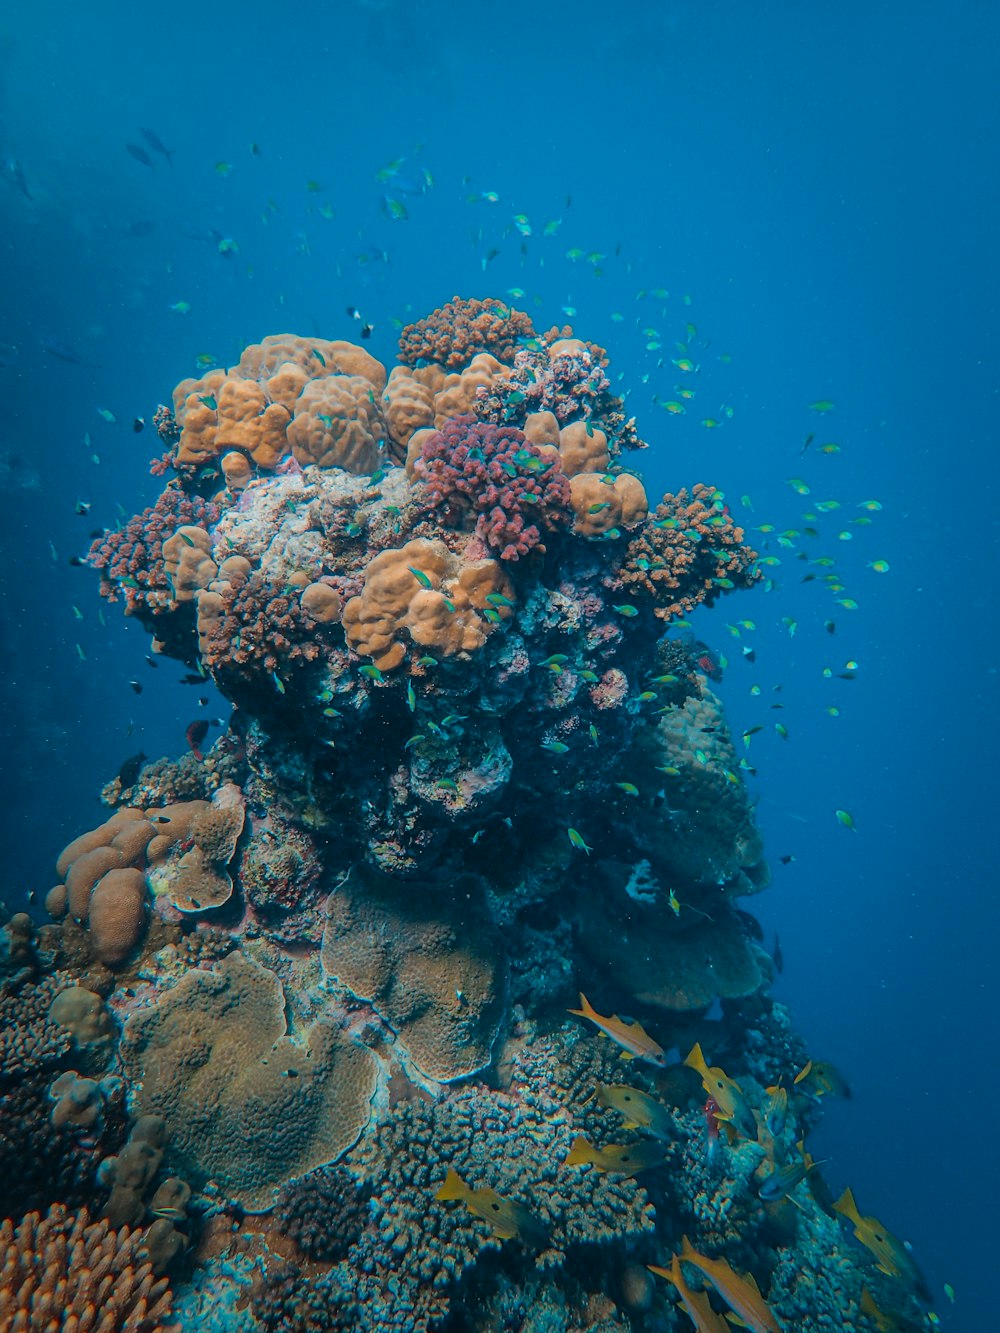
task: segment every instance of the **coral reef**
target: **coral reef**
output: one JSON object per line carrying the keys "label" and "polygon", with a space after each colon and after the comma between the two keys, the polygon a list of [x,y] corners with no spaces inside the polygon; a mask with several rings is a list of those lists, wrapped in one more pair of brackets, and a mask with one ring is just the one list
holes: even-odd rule
{"label": "coral reef", "polygon": [[608,352],[564,327],[541,332],[503,301],[456,299],[403,330],[395,369],[348,341],[278,334],[246,347],[237,364],[182,381],[154,420],[165,451],[151,472],[172,476],[156,503],[91,546],[103,593],[154,635],[153,653],[185,663],[189,684],[211,681],[233,710],[210,746],[207,713],[187,726],[188,752],[177,758],[130,757],[101,793],[110,817],[66,845],[45,898],[52,925],[12,916],[0,936],[0,1163],[6,1216],[0,1326],[47,1328],[62,1310],[74,1327],[271,1329],[387,1333],[673,1329],[682,1253],[692,1309],[716,1315],[713,1271],[738,1280],[760,1327],[868,1328],[887,1309],[900,1327],[922,1327],[923,1286],[910,1257],[868,1283],[868,1256],[844,1239],[843,1212],[863,1247],[890,1243],[843,1199],[835,1206],[805,1145],[824,1097],[847,1087],[831,1065],[813,1061],[767,989],[772,969],[757,921],[739,904],[769,881],[752,801],[718,696],[713,655],[676,620],[758,581],[758,560],[717,489],[700,483],[657,500],[625,453],[646,447],[613,384]]}

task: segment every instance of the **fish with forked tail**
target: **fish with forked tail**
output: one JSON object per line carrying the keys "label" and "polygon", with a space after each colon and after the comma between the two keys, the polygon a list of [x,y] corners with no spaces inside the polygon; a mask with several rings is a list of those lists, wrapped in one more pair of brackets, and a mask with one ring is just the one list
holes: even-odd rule
{"label": "fish with forked tail", "polygon": [[440,1201],[460,1201],[476,1216],[487,1222],[498,1239],[518,1239],[529,1249],[542,1249],[548,1244],[549,1236],[548,1228],[529,1209],[513,1200],[506,1199],[490,1188],[474,1189],[465,1182],[453,1168],[449,1167],[444,1182],[434,1197]]}
{"label": "fish with forked tail", "polygon": [[665,1068],[667,1061],[663,1048],[650,1037],[638,1022],[624,1020],[615,1015],[605,1017],[597,1013],[590,1004],[585,995],[580,993],[580,1008],[576,1010],[570,1009],[568,1013],[588,1019],[622,1048],[624,1058],[635,1058]]}

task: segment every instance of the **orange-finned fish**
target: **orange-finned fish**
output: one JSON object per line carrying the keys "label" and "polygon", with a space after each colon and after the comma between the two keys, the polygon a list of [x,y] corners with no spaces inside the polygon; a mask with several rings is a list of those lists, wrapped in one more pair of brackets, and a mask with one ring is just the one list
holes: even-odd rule
{"label": "orange-finned fish", "polygon": [[542,1249],[548,1244],[549,1234],[546,1225],[523,1205],[503,1197],[490,1188],[473,1189],[449,1166],[444,1182],[434,1197],[440,1201],[459,1200],[476,1216],[486,1221],[499,1239],[519,1239],[527,1248]]}
{"label": "orange-finned fish", "polygon": [[685,1060],[684,1065],[695,1070],[701,1077],[704,1090],[717,1106],[717,1118],[729,1121],[744,1137],[753,1140],[757,1138],[757,1128],[751,1107],[738,1083],[727,1076],[721,1068],[708,1066],[701,1049],[700,1044],[696,1043]]}
{"label": "orange-finned fish", "polygon": [[766,1110],[766,1125],[768,1130],[773,1136],[780,1137],[784,1131],[787,1120],[788,1110],[788,1090],[778,1085],[767,1088],[768,1099]]}
{"label": "orange-finned fish", "polygon": [[731,1333],[729,1326],[724,1318],[712,1309],[706,1293],[692,1291],[683,1278],[678,1255],[673,1255],[670,1269],[648,1264],[649,1271],[664,1278],[673,1284],[679,1295],[681,1304],[693,1322],[697,1333]]}
{"label": "orange-finned fish", "polygon": [[649,1094],[627,1085],[609,1085],[598,1083],[595,1088],[594,1098],[601,1107],[617,1111],[624,1116],[626,1128],[644,1128],[660,1139],[670,1139],[675,1131],[673,1119],[667,1107]]}
{"label": "orange-finned fish", "polygon": [[805,1083],[818,1096],[828,1094],[842,1097],[848,1099],[852,1096],[850,1088],[846,1080],[833,1064],[826,1062],[809,1060],[795,1076],[794,1085]]}
{"label": "orange-finned fish", "polygon": [[667,1063],[665,1052],[645,1031],[637,1021],[628,1022],[615,1015],[608,1017],[600,1016],[581,992],[580,997],[580,1009],[567,1011],[571,1014],[589,1019],[605,1034],[621,1047],[625,1058],[635,1058],[665,1068]]}
{"label": "orange-finned fish", "polygon": [[693,1265],[715,1288],[730,1307],[754,1333],[782,1333],[781,1327],[757,1287],[752,1277],[742,1278],[723,1260],[713,1260],[694,1251],[686,1234],[683,1238],[680,1259]]}
{"label": "orange-finned fish", "polygon": [[855,1237],[876,1257],[878,1270],[889,1276],[905,1280],[919,1291],[925,1290],[924,1281],[916,1265],[902,1242],[884,1227],[877,1218],[860,1214],[850,1188],[846,1188],[840,1198],[833,1204],[833,1208],[852,1223]]}
{"label": "orange-finned fish", "polygon": [[614,1144],[599,1148],[594,1145],[583,1135],[577,1135],[564,1162],[565,1166],[580,1165],[591,1165],[602,1171],[632,1176],[664,1161],[664,1151],[662,1145],[653,1139],[634,1144],[620,1145]]}
{"label": "orange-finned fish", "polygon": [[859,1304],[860,1310],[871,1319],[880,1333],[906,1333],[917,1328],[916,1324],[901,1315],[894,1314],[880,1308],[875,1302],[868,1289],[863,1287]]}

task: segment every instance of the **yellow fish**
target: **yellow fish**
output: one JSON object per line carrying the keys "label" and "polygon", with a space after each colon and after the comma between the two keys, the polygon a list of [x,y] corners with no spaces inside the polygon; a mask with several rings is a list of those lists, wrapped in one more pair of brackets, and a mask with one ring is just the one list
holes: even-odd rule
{"label": "yellow fish", "polygon": [[876,1217],[860,1215],[851,1188],[846,1188],[840,1198],[833,1204],[833,1208],[852,1223],[855,1237],[875,1256],[877,1269],[888,1276],[904,1279],[919,1291],[924,1289],[924,1282],[916,1265],[901,1241],[885,1228]]}
{"label": "yellow fish", "polygon": [[686,1283],[683,1277],[678,1256],[673,1255],[670,1270],[653,1265],[648,1265],[649,1271],[664,1278],[673,1284],[679,1295],[681,1304],[693,1322],[697,1333],[732,1333],[725,1319],[711,1308],[707,1295],[703,1292],[694,1292]]}
{"label": "yellow fish", "polygon": [[756,1285],[752,1277],[742,1278],[723,1260],[710,1259],[693,1250],[687,1236],[684,1235],[680,1259],[693,1265],[715,1288],[730,1307],[754,1333],[782,1333],[781,1328]]}
{"label": "yellow fish", "polygon": [[594,1097],[600,1106],[620,1112],[625,1117],[625,1128],[644,1128],[660,1139],[671,1138],[674,1132],[673,1119],[667,1107],[647,1093],[626,1085],[608,1085],[597,1083]]}
{"label": "yellow fish", "polygon": [[607,1017],[599,1015],[581,992],[580,997],[581,1009],[567,1011],[571,1014],[589,1019],[605,1034],[621,1047],[625,1058],[636,1058],[661,1067],[666,1067],[667,1061],[665,1052],[645,1031],[637,1021],[627,1022],[614,1015]]}
{"label": "yellow fish", "polygon": [[818,1097],[827,1094],[843,1097],[849,1099],[852,1094],[847,1081],[832,1063],[809,1060],[803,1068],[795,1075],[794,1084],[806,1083]]}
{"label": "yellow fish", "polygon": [[664,1161],[663,1149],[659,1141],[649,1140],[635,1144],[621,1145],[614,1144],[601,1148],[595,1147],[584,1135],[577,1135],[563,1165],[592,1165],[602,1171],[631,1176]]}
{"label": "yellow fish", "polygon": [[728,1120],[745,1137],[752,1140],[757,1137],[757,1126],[751,1107],[738,1083],[727,1076],[721,1068],[707,1066],[700,1044],[696,1043],[683,1063],[700,1075],[705,1093],[715,1101],[721,1119]]}
{"label": "yellow fish", "polygon": [[473,1189],[449,1166],[444,1182],[434,1197],[440,1201],[460,1201],[475,1215],[488,1223],[496,1236],[502,1240],[517,1238],[528,1248],[541,1249],[548,1245],[548,1227],[528,1209],[519,1203],[504,1198],[490,1188]]}
{"label": "yellow fish", "polygon": [[880,1333],[903,1333],[916,1327],[913,1322],[894,1315],[878,1307],[867,1288],[863,1288],[859,1304],[861,1311],[871,1319]]}

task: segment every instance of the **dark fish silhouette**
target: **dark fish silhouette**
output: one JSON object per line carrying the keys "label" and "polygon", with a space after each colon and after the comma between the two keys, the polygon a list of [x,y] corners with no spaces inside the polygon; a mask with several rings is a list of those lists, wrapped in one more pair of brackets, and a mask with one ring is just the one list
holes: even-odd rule
{"label": "dark fish silhouette", "polygon": [[17,189],[29,200],[33,199],[27,184],[26,178],[20,163],[15,157],[9,156],[0,160],[0,174],[13,186]]}
{"label": "dark fish silhouette", "polygon": [[134,159],[150,168],[155,170],[155,164],[145,149],[138,145],[127,143],[124,148]]}
{"label": "dark fish silhouette", "polygon": [[90,368],[102,368],[96,363],[91,363],[80,357],[72,346],[64,341],[53,337],[42,336],[39,340],[41,347],[51,355],[66,362]]}
{"label": "dark fish silhouette", "polygon": [[118,776],[120,784],[123,790],[134,785],[145,762],[147,757],[144,752],[140,751],[138,753],[127,758],[121,765]]}
{"label": "dark fish silhouette", "polygon": [[168,150],[154,131],[148,128],[143,127],[140,132],[147,144],[156,152],[167,158],[168,161],[172,167],[172,159],[173,153],[177,150]]}
{"label": "dark fish silhouette", "polygon": [[157,222],[149,220],[140,220],[130,224],[127,230],[129,236],[136,238],[142,238],[151,234],[157,227]]}
{"label": "dark fish silhouette", "polygon": [[200,747],[207,735],[210,723],[204,719],[199,719],[190,723],[186,729],[185,734],[190,750],[196,759],[201,761],[204,757]]}

